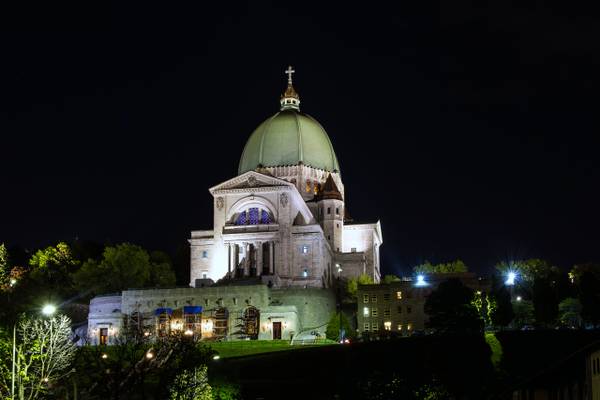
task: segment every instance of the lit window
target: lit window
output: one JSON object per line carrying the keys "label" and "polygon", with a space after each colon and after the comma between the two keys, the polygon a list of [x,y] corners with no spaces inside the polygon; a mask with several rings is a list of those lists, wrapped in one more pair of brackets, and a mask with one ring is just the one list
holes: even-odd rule
{"label": "lit window", "polygon": [[369,315],[369,307],[364,307],[363,310],[363,315],[368,317]]}
{"label": "lit window", "polygon": [[412,328],[412,324],[410,323],[408,324],[407,325],[407,329],[409,332]]}
{"label": "lit window", "polygon": [[306,183],[306,192],[310,192],[311,190],[311,184],[310,180],[307,180]]}
{"label": "lit window", "polygon": [[402,293],[401,291],[397,291],[396,294],[397,299],[402,299]]}
{"label": "lit window", "polygon": [[364,331],[368,332],[369,330],[369,323],[367,322],[368,323],[364,323]]}
{"label": "lit window", "polygon": [[378,295],[374,294],[372,295],[371,296],[371,302],[376,303],[377,301],[377,296]]}
{"label": "lit window", "polygon": [[206,250],[202,251],[202,258],[208,258],[208,252],[209,251]]}
{"label": "lit window", "polygon": [[308,277],[308,269],[304,269],[302,273],[302,275],[304,278]]}
{"label": "lit window", "polygon": [[313,184],[314,191],[313,189],[313,191],[316,196],[318,194],[319,186],[318,182],[316,180]]}
{"label": "lit window", "polygon": [[388,293],[384,293],[383,298],[384,301],[389,301],[390,299],[390,294]]}
{"label": "lit window", "polygon": [[390,315],[390,309],[388,308],[389,309],[384,309],[384,317],[389,317]]}
{"label": "lit window", "polygon": [[369,301],[369,296],[368,294],[364,294],[363,297],[363,301],[364,303],[368,303]]}
{"label": "lit window", "polygon": [[303,245],[301,248],[302,255],[303,254],[307,254],[309,249],[309,246],[307,245]]}
{"label": "lit window", "polygon": [[397,326],[397,330],[400,331],[403,329],[403,325],[402,324],[398,324]]}
{"label": "lit window", "polygon": [[391,323],[390,321],[386,321],[385,323],[384,321],[384,330],[389,331],[391,331]]}
{"label": "lit window", "polygon": [[373,317],[377,317],[377,308],[373,308],[372,311],[371,316]]}

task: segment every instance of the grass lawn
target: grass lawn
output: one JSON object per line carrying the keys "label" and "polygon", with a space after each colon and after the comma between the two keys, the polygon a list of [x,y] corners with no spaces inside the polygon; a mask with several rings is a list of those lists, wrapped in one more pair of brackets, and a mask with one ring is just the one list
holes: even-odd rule
{"label": "grass lawn", "polygon": [[279,351],[294,350],[310,347],[331,345],[337,343],[334,341],[324,339],[317,343],[305,344],[304,345],[296,344],[292,346],[288,340],[248,340],[224,342],[213,342],[208,344],[212,349],[218,352],[221,358],[235,357]]}

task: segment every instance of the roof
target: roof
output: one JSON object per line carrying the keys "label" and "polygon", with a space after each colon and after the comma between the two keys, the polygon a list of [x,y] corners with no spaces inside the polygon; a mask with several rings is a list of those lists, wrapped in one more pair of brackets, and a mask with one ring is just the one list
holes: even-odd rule
{"label": "roof", "polygon": [[324,184],[320,188],[316,196],[315,196],[317,201],[324,200],[333,199],[343,201],[342,195],[334,181],[331,174],[329,174]]}

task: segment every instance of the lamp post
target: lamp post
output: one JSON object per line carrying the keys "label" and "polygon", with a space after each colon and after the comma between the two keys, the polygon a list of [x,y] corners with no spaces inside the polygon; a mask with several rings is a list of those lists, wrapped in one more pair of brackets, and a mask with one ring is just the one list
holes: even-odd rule
{"label": "lamp post", "polygon": [[[15,376],[16,364],[16,331],[17,323],[15,322],[13,326],[13,335],[12,364],[12,368],[11,391],[11,398],[14,399],[15,395]],[[46,316],[52,316],[56,311],[57,307],[51,304],[46,304],[42,309],[42,313]],[[52,323],[50,326],[50,338],[52,334]]]}

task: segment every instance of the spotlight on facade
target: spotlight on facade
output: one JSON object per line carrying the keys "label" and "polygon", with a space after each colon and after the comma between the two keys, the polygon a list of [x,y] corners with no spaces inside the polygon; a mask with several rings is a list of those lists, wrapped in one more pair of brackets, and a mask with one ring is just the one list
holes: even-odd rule
{"label": "spotlight on facade", "polygon": [[56,311],[56,306],[55,306],[51,304],[46,304],[42,309],[42,313],[47,316],[49,316],[53,315]]}
{"label": "spotlight on facade", "polygon": [[513,286],[517,277],[517,273],[513,271],[509,271],[507,274],[507,278],[505,282],[506,285],[509,286]]}
{"label": "spotlight on facade", "polygon": [[426,279],[425,281],[425,276],[421,274],[420,274],[416,276],[416,286],[426,286],[427,284]]}

